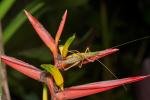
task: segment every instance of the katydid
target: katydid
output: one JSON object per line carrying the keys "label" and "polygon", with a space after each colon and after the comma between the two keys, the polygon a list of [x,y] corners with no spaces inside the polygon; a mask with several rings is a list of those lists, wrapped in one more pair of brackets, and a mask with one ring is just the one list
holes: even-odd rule
{"label": "katydid", "polygon": [[[107,55],[115,52],[119,50],[119,49],[116,48],[133,42],[141,40],[148,38],[150,38],[150,36],[146,36],[146,37],[139,38],[131,41],[126,42],[122,44],[112,47],[112,48],[101,51],[89,52],[89,49],[85,49],[87,50],[83,53],[81,53],[75,50],[73,51],[71,55],[64,57],[63,56],[63,60],[60,60],[60,64],[64,65],[62,64],[70,65],[68,66],[66,67],[68,68],[64,67],[64,70],[67,70],[71,68],[72,67],[76,66],[76,65],[80,65],[79,67],[81,68],[82,63],[83,64],[85,64],[89,62],[93,62],[98,59]],[[59,67],[60,70],[62,66],[61,65],[57,67]],[[68,51],[65,52],[72,52],[70,51],[66,50]],[[75,39],[73,38],[71,42]],[[74,51],[75,51],[77,52],[75,53]],[[67,48],[68,49],[69,45]]]}
{"label": "katydid", "polygon": [[[74,40],[75,39],[75,35],[74,35],[70,37],[69,37],[65,43],[64,45],[60,45],[59,48],[61,55],[62,56],[58,56],[59,64],[57,65],[59,69],[63,68],[66,70],[70,68],[80,64],[79,68],[80,67],[81,69],[82,63],[92,62],[95,61],[95,60],[107,55],[117,51],[119,50],[115,48],[111,49],[107,49],[103,51],[89,52],[89,49],[87,48],[84,53],[81,53],[76,50],[72,51],[69,51],[68,49],[71,44]],[[65,68],[61,65],[63,64],[68,65],[70,66],[67,68]],[[67,57],[68,52],[71,52],[72,54],[68,56]],[[76,52],[78,53],[75,53]]]}
{"label": "katydid", "polygon": [[107,49],[103,51],[101,51],[89,52],[89,51],[88,47],[85,52],[86,53],[79,53],[81,52],[74,53],[66,57],[64,60],[60,61],[60,64],[64,64],[69,65],[71,66],[67,66],[67,68],[64,67],[64,71],[65,70],[71,69],[70,68],[75,66],[78,65],[79,65],[80,69],[83,63],[84,64],[85,64],[89,62],[93,62],[98,59],[102,57],[117,51],[120,50],[115,48],[113,49]]}
{"label": "katydid", "polygon": [[[101,58],[101,56],[105,56],[114,52],[118,51],[120,49],[116,49],[116,47],[119,47],[133,42],[145,39],[150,37],[150,36],[146,36],[148,37],[143,37],[138,39],[127,42],[120,45],[115,46],[109,49],[104,50],[104,51],[88,52],[87,53],[88,49],[87,49],[85,53],[81,53],[77,51],[77,53],[73,52],[74,53],[68,56],[67,56],[67,52],[66,55],[67,57],[63,56],[65,57],[62,57],[66,59],[60,61],[60,64],[63,64],[70,65],[65,68],[63,69],[66,70],[67,70],[73,67],[78,65],[80,69],[82,67],[82,63],[83,64],[90,62],[94,62],[96,60],[102,64],[114,77],[118,79],[114,73],[106,66],[101,62],[97,59]],[[109,52],[107,51],[110,50]]]}
{"label": "katydid", "polygon": [[[94,62],[96,60],[97,61],[103,66],[117,79],[119,78],[104,64],[100,61],[98,59],[101,54],[105,53],[106,55],[106,51],[108,55],[108,50],[110,54],[111,52],[112,54],[112,50],[114,52],[120,50],[118,49],[109,49],[107,50],[107,49],[103,51],[101,51],[89,52],[89,48],[87,48],[85,52],[86,53],[81,53],[77,51],[77,53],[74,53],[66,57],[66,60],[61,61],[61,63],[64,63],[69,65],[71,65],[66,68],[63,69],[66,70],[67,70],[73,67],[78,65],[80,69],[82,67],[82,63],[83,64],[87,62]],[[126,89],[125,85],[124,88]]]}

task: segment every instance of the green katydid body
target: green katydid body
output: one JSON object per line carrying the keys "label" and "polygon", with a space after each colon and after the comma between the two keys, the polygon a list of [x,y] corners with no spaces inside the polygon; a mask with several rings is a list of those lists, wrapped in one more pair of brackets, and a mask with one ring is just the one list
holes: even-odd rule
{"label": "green katydid body", "polygon": [[[70,69],[70,68],[80,64],[82,65],[82,62],[85,60],[91,61],[92,63],[92,60],[87,59],[94,56],[96,56],[100,53],[102,52],[100,51],[95,51],[97,52],[93,52],[79,53],[74,53],[66,57],[66,59],[61,61],[61,63],[65,64],[69,64],[70,65],[67,69],[66,67],[65,70]],[[80,65],[79,67],[81,67]]]}
{"label": "green katydid body", "polygon": [[62,61],[62,63],[67,64],[71,64],[85,60],[89,60],[87,59],[90,58],[90,57],[98,55],[101,51],[95,51],[97,52],[93,52],[81,53],[75,53],[66,57],[66,59]]}

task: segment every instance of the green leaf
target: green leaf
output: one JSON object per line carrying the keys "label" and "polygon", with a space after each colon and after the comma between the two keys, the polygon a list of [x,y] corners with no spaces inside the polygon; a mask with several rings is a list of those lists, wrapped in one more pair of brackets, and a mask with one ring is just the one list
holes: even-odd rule
{"label": "green leaf", "polygon": [[[27,18],[26,17],[23,10],[21,10],[21,11],[18,15],[13,18],[13,19],[6,28],[5,28],[3,33],[4,33],[3,38],[3,42],[5,45],[8,41],[13,35],[17,30],[18,29],[19,29],[21,25],[25,22]],[[34,13],[36,12],[44,6],[44,3],[43,2],[35,1],[33,2],[28,5],[26,5],[28,6],[24,8],[29,9],[29,12]]]}
{"label": "green leaf", "polygon": [[8,11],[12,6],[16,0],[2,0],[0,3],[0,20],[2,20]]}
{"label": "green leaf", "polygon": [[65,57],[66,57],[68,53],[68,49],[71,44],[74,40],[75,38],[75,33],[73,36],[69,37],[63,47],[62,52],[62,56]]}
{"label": "green leaf", "polygon": [[53,65],[49,64],[42,64],[41,67],[52,75],[55,81],[56,85],[60,87],[61,90],[63,90],[63,84],[64,82],[63,77],[61,73],[58,68]]}

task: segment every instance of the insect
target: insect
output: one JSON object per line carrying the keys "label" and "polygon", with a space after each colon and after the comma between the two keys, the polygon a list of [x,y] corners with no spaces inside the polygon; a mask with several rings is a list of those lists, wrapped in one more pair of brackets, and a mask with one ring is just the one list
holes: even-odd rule
{"label": "insect", "polygon": [[[114,48],[103,50],[105,51],[100,51],[90,52],[88,47],[83,54],[79,52],[80,51],[74,50],[69,51],[68,49],[71,44],[74,41],[75,37],[75,33],[74,35],[68,38],[64,45],[60,45],[59,48],[61,54],[58,58],[59,63],[57,65],[58,68],[60,69],[64,68],[62,69],[67,70],[74,66],[79,65],[79,68],[83,67],[82,66],[82,64],[86,64],[86,63],[95,61],[95,60],[107,55],[112,53],[118,51],[118,49]],[[69,55],[68,56],[68,52],[73,53]]]}
{"label": "insect", "polygon": [[[90,51],[88,47],[85,51],[85,53],[80,53],[80,52],[75,50],[71,51],[68,52],[74,53],[70,55],[65,58],[67,59],[60,62],[63,63],[70,65],[67,67],[63,69],[66,70],[67,70],[75,66],[79,66],[80,69],[82,66],[82,64],[84,64],[88,62],[94,62],[95,60],[97,61],[103,66],[117,79],[119,78],[104,64],[99,60],[98,60],[101,55],[105,56],[103,54],[107,52],[107,54],[111,54],[110,53],[118,51],[120,49],[107,49],[103,51],[99,51],[91,52]],[[126,88],[123,84],[123,86],[125,89],[126,91]],[[109,51],[111,52],[108,52]],[[78,53],[75,53],[76,52]]]}
{"label": "insect", "polygon": [[[67,70],[75,66],[79,66],[79,68],[81,68],[83,63],[84,64],[85,64],[89,62],[94,62],[95,60],[99,62],[103,66],[117,79],[119,78],[104,64],[100,61],[97,59],[101,58],[102,54],[103,56],[110,54],[109,52],[108,54],[108,50],[113,50],[114,48],[114,52],[118,51],[120,49],[116,49],[116,47],[119,47],[133,42],[145,39],[150,37],[150,36],[146,36],[148,37],[145,37],[134,40],[124,43],[120,45],[115,46],[110,49],[107,50],[107,49],[103,51],[90,52],[88,48],[86,49],[84,53],[81,53],[75,50],[73,51],[68,51],[72,53],[71,55],[65,57],[65,59],[60,62],[63,64],[69,65],[66,67],[64,67],[64,70]],[[125,89],[126,91],[126,88],[124,84],[123,86]],[[104,53],[105,55],[103,55]]]}
{"label": "insect", "polygon": [[[99,51],[91,52],[90,53],[89,48],[87,48],[84,53],[81,53],[75,50],[71,51],[68,51],[72,53],[72,54],[66,57],[64,61],[63,59],[60,63],[62,64],[66,64],[70,66],[64,67],[64,70],[67,70],[77,65],[78,65],[80,69],[82,66],[82,64],[85,64],[89,62],[93,62],[98,59],[111,53],[118,51],[120,49],[114,49],[116,48],[112,49],[107,49],[103,51]],[[78,53],[75,53],[76,52]]]}
{"label": "insect", "polygon": [[112,47],[112,48],[101,51],[90,52],[89,48],[86,49],[84,53],[80,53],[80,52],[76,50],[68,51],[66,52],[70,52],[73,53],[65,57],[64,58],[64,59],[59,62],[63,65],[67,65],[67,66],[61,66],[60,64],[59,69],[61,69],[61,67],[63,67],[64,70],[67,70],[73,67],[78,65],[80,69],[82,66],[82,64],[85,64],[89,62],[94,62],[95,60],[99,60],[98,59],[107,55],[115,52],[119,50],[119,49],[116,48],[133,42],[145,39],[150,37],[150,36],[145,36],[147,37],[144,37],[137,39],[124,43],[123,44]]}

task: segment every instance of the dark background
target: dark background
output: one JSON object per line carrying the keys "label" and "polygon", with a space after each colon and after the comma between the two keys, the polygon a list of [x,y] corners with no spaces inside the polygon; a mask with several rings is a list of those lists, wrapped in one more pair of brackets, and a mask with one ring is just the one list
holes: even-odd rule
{"label": "dark background", "polygon": [[[23,13],[23,9],[30,10],[30,8],[36,7],[40,3],[44,5],[33,14],[45,27],[52,35],[54,37],[60,22],[63,14],[66,9],[68,10],[68,14],[67,19],[63,33],[61,39],[60,44],[64,43],[68,37],[72,36],[73,33],[76,33],[76,38],[73,44],[70,49],[74,49],[79,51],[84,52],[87,47],[89,47],[91,51],[103,50],[123,43],[150,35],[150,0],[16,0],[5,16],[2,20],[2,25],[3,33],[7,29],[9,25],[16,17],[19,13]],[[149,74],[150,65],[143,62],[150,63],[150,39],[148,38],[121,46],[117,47],[121,50],[120,51],[107,57],[100,59],[102,62],[116,74],[118,78],[122,78],[132,76]],[[53,63],[51,58],[52,56],[49,50],[40,39],[32,27],[30,23],[26,20],[13,32],[10,29],[9,33],[13,33],[11,37],[4,45],[6,55],[12,56],[27,62],[38,67],[42,64],[47,63]],[[8,71],[8,78],[9,84],[12,100],[41,100],[42,96],[42,84],[27,77],[16,71],[12,69],[7,67]],[[77,68],[73,68],[68,71],[64,73],[65,83],[65,87],[75,85],[98,81],[108,80],[115,79],[100,63],[96,62],[87,65],[83,65],[81,69]],[[90,96],[79,99],[77,100],[149,100],[150,90],[145,90],[150,87],[147,80],[144,82],[134,83],[125,87],[127,87],[127,91],[122,87],[105,92]],[[12,23],[17,24],[23,18],[21,18]],[[27,8],[31,3],[32,7]]]}

